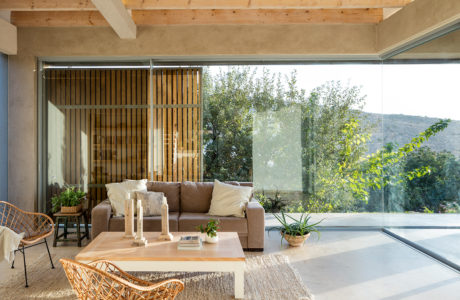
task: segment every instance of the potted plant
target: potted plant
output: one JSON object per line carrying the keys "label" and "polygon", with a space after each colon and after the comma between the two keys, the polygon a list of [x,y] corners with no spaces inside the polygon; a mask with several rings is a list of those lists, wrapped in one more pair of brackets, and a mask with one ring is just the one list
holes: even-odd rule
{"label": "potted plant", "polygon": [[57,195],[51,198],[52,207],[52,211],[55,212],[61,210],[62,213],[74,213],[79,212],[82,208],[82,203],[86,196],[85,192],[81,190],[74,187],[67,187],[64,191]]}
{"label": "potted plant", "polygon": [[[269,230],[279,230],[281,235],[281,244],[283,239],[283,238],[288,242],[290,246],[297,247],[302,246],[306,240],[310,235],[311,232],[316,232],[319,237],[320,233],[317,229],[316,226],[324,220],[311,224],[309,223],[311,218],[309,214],[302,213],[299,220],[289,215],[286,215],[283,211],[279,214],[273,214],[276,219],[280,222],[281,226],[274,227]],[[290,220],[286,219],[289,218]]]}
{"label": "potted plant", "polygon": [[206,233],[205,241],[209,243],[217,243],[218,241],[217,231],[219,228],[219,224],[218,220],[212,219],[210,219],[210,220],[204,228],[202,224],[197,228],[199,229],[201,233]]}

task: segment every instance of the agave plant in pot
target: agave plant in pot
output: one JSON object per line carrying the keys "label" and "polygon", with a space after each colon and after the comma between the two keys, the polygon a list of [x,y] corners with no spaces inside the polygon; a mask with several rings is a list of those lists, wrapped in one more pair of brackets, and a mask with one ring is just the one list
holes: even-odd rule
{"label": "agave plant in pot", "polygon": [[61,210],[61,213],[75,213],[80,211],[82,207],[82,204],[86,198],[86,193],[81,190],[74,187],[68,187],[58,195],[51,198],[52,207],[52,211],[55,212]]}
{"label": "agave plant in pot", "polygon": [[308,214],[302,213],[299,219],[297,219],[290,215],[286,215],[283,211],[279,214],[273,214],[276,219],[280,222],[280,226],[273,227],[269,230],[279,230],[281,235],[281,244],[283,239],[283,238],[288,242],[290,246],[297,247],[302,246],[306,240],[310,235],[311,231],[317,233],[319,238],[320,233],[316,226],[324,220],[320,220],[319,222],[313,223],[310,222],[311,216]]}

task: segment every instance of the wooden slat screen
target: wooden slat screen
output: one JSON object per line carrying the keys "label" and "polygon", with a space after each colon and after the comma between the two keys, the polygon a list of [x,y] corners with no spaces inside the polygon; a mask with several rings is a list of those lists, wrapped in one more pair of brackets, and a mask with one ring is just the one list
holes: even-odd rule
{"label": "wooden slat screen", "polygon": [[154,126],[153,135],[153,180],[164,181],[200,181],[202,177],[201,157],[202,141],[202,107],[200,86],[201,78],[201,68],[182,68],[180,69],[154,69],[153,74],[153,114]]}
{"label": "wooden slat screen", "polygon": [[47,195],[48,199],[59,191],[64,184],[81,186],[87,189],[90,209],[106,198],[105,183],[119,182],[125,179],[137,179],[148,178],[148,156],[149,152],[148,141],[149,107],[149,70],[132,69],[134,70],[118,69],[102,70],[98,69],[84,70],[60,70],[50,69],[45,72],[45,83],[48,102],[48,188]]}
{"label": "wooden slat screen", "polygon": [[[141,179],[145,178],[161,181],[201,181],[201,119],[202,107],[200,91],[201,69],[195,68],[183,69],[154,69],[153,74],[153,103],[150,103],[150,81],[149,70],[141,69],[83,69],[79,70],[59,69],[46,69],[45,74],[45,93],[47,101],[47,150],[48,156],[47,205],[50,209],[49,199],[61,190],[64,184],[83,186],[88,193],[90,209],[106,198],[105,183],[120,182],[126,179]],[[153,117],[152,145],[149,145],[149,137],[150,117]],[[149,158],[153,159],[149,172]]]}

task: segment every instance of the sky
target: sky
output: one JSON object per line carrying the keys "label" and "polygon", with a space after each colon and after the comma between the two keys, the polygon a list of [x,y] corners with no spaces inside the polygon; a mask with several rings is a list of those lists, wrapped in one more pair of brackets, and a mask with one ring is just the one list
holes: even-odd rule
{"label": "sky", "polygon": [[[308,92],[328,81],[340,81],[344,84],[361,87],[362,94],[367,96],[364,111],[368,112],[390,114],[400,114],[431,117],[436,118],[449,118],[455,120],[460,120],[460,64],[394,64],[390,65],[374,64],[337,64],[321,65],[312,64],[308,65],[278,65],[264,66],[271,71],[289,76],[293,69],[297,69],[298,86]],[[210,72],[217,72],[220,67],[212,67]]]}

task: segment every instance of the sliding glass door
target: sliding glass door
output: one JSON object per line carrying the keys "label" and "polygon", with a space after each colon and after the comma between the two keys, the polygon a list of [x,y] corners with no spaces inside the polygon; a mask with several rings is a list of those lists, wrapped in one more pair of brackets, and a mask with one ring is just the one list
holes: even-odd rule
{"label": "sliding glass door", "polygon": [[201,180],[201,107],[200,82],[201,70],[188,68],[172,69],[124,68],[83,68],[79,69],[50,67],[45,69],[43,82],[45,99],[43,136],[46,156],[46,171],[47,177],[44,181],[45,201],[46,212],[50,210],[49,199],[68,186],[75,186],[87,191],[90,209],[106,198],[105,184],[130,179],[149,179],[165,181],[190,180]]}

